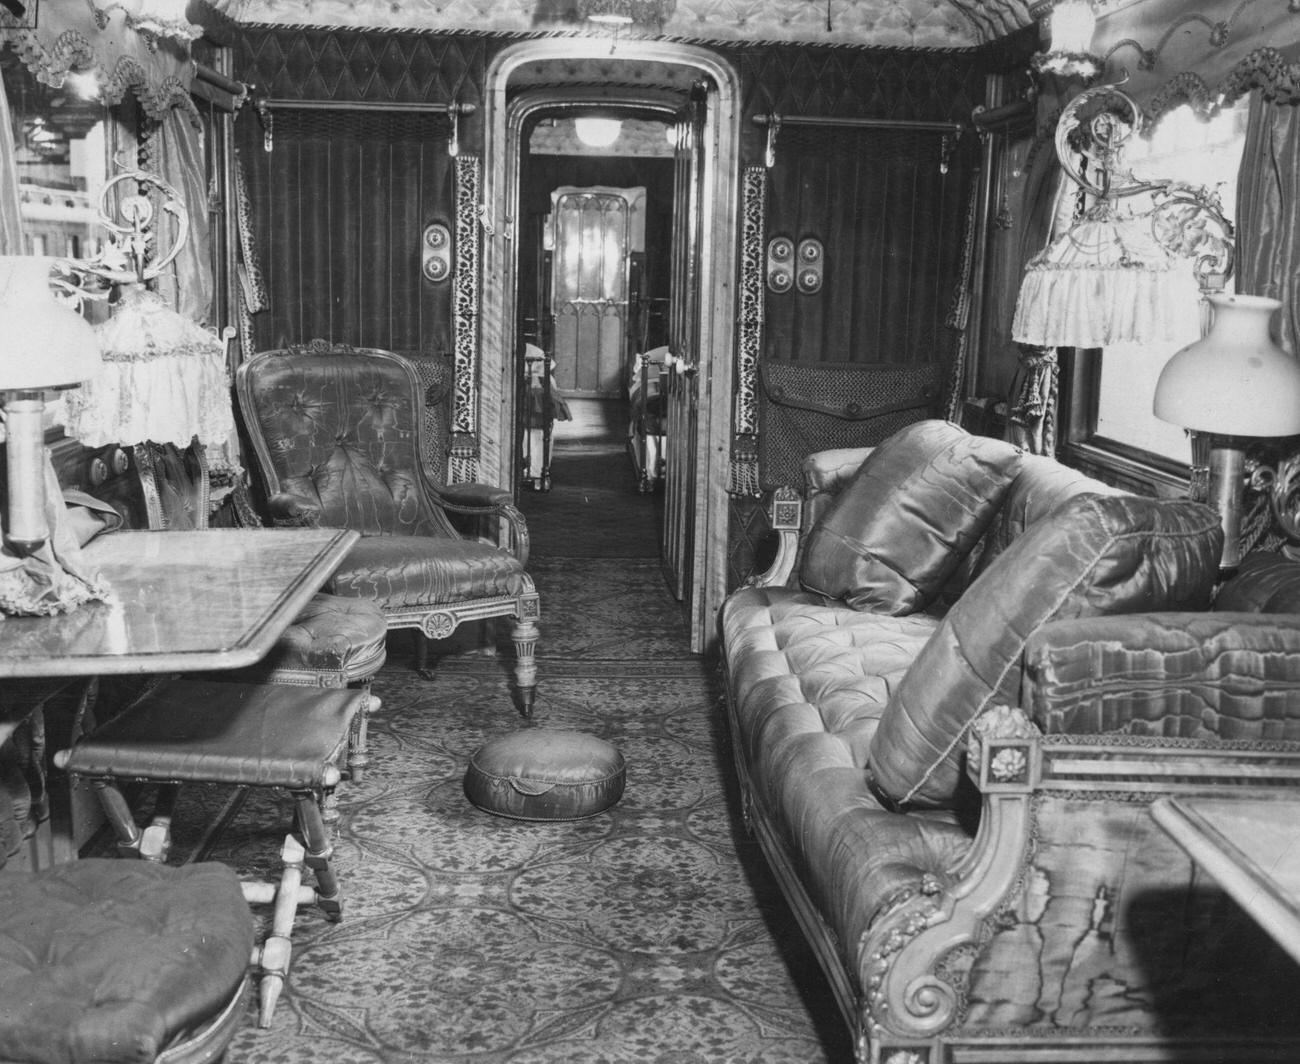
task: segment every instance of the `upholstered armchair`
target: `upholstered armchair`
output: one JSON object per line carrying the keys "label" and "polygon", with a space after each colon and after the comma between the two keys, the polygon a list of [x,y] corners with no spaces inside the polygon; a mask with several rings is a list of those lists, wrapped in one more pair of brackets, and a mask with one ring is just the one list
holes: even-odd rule
{"label": "upholstered armchair", "polygon": [[540,603],[527,564],[528,530],[508,491],[483,484],[437,484],[422,460],[426,413],[418,373],[409,361],[388,351],[319,343],[259,353],[240,366],[235,379],[238,408],[251,444],[265,510],[275,526],[347,527],[361,532],[362,538],[335,573],[326,591],[374,600],[385,614],[389,628],[417,628],[416,668],[427,675],[427,640],[450,636],[460,624],[472,620],[511,616],[519,708],[525,716],[532,711],[536,681],[534,657]]}

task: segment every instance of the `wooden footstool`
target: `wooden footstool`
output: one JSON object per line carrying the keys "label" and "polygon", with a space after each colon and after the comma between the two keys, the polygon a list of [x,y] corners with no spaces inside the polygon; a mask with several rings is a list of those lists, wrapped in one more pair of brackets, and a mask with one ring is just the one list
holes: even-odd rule
{"label": "wooden footstool", "polygon": [[[291,832],[282,851],[282,872],[278,884],[244,883],[244,894],[249,903],[274,902],[271,934],[260,950],[260,1026],[267,1027],[289,966],[292,927],[298,905],[316,903],[330,920],[341,919],[339,884],[330,863],[333,845],[322,815],[322,802],[342,778],[339,767],[354,720],[366,696],[359,690],[317,690],[277,684],[251,684],[202,679],[179,679],[162,685],[55,757],[57,766],[92,783],[123,850],[156,861],[166,861],[176,785],[194,782],[283,789],[293,797],[301,843]],[[118,785],[120,781],[145,781],[162,784],[152,824],[141,831]],[[315,889],[301,885],[304,864],[315,874]]]}

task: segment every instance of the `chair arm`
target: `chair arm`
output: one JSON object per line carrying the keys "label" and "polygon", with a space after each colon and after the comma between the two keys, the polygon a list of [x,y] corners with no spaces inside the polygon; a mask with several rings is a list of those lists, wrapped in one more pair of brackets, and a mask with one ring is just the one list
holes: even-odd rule
{"label": "chair arm", "polygon": [[459,483],[457,484],[441,484],[431,490],[435,497],[446,506],[458,508],[460,512],[473,512],[490,510],[512,502],[510,491],[500,487],[483,483]]}
{"label": "chair arm", "polygon": [[530,552],[530,539],[525,516],[513,505],[510,493],[503,488],[482,483],[458,483],[460,484],[431,486],[430,491],[436,503],[449,512],[499,520],[506,524],[506,539],[502,544],[497,536],[492,540],[510,551],[525,566]]}
{"label": "chair arm", "polygon": [[274,526],[279,527],[319,527],[321,508],[318,502],[304,495],[286,492],[280,492],[271,496],[266,503]]}
{"label": "chair arm", "polygon": [[1091,734],[1118,732],[1161,737],[1288,740],[1300,739],[1300,618],[1295,615],[1228,612],[1188,613],[1165,612],[1068,620],[1046,625],[1032,636],[1025,647],[1022,706],[1044,733]]}

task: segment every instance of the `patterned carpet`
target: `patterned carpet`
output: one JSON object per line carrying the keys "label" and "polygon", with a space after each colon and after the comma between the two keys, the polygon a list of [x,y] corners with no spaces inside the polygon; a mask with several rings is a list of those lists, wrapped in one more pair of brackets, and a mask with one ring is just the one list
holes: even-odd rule
{"label": "patterned carpet", "polygon": [[[384,706],[372,725],[372,766],[363,783],[341,787],[336,862],[345,890],[344,920],[331,925],[312,909],[299,914],[291,972],[270,1030],[257,1030],[251,1017],[230,1048],[227,1064],[469,1064],[811,1064],[853,1059],[830,993],[754,845],[741,828],[713,668],[687,651],[686,629],[660,573],[655,544],[655,498],[636,494],[629,461],[617,442],[602,448],[586,442],[557,452],[551,493],[524,493],[543,612],[538,703],[532,727],[585,729],[618,745],[628,761],[626,794],[613,810],[584,821],[555,824],[518,823],[479,812],[463,798],[462,780],[469,755],[488,738],[525,725],[510,706],[506,659],[476,646],[447,652],[429,683],[410,672],[408,642],[400,633],[390,640],[390,660],[373,685]],[[192,826],[178,812],[178,849],[232,863],[248,874],[273,867],[287,811],[272,795],[227,796],[195,788]],[[214,807],[225,811],[214,830]]]}

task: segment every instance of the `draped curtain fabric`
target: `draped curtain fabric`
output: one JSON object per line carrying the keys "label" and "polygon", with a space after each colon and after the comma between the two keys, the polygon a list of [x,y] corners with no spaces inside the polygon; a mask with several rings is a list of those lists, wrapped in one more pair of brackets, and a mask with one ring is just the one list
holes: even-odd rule
{"label": "draped curtain fabric", "polygon": [[259,253],[269,310],[252,322],[257,351],[319,339],[397,351],[433,354],[452,351],[453,281],[431,281],[421,274],[423,229],[433,221],[456,227],[456,168],[447,151],[449,123],[445,115],[416,112],[341,109],[328,111],[286,108],[274,109],[272,151],[262,149],[261,130],[253,121],[235,132],[245,138],[241,158],[246,162],[253,237]]}
{"label": "draped curtain fabric", "polygon": [[[1017,293],[1024,276],[1024,265],[1073,223],[1078,209],[1078,188],[1064,176],[1053,146],[1053,135],[1060,110],[1068,100],[1068,95],[1044,96],[1043,106],[1050,107],[1049,120],[1041,125],[1023,162],[1024,190],[1020,214],[1015,223],[1020,267],[1014,284]],[[1015,349],[1016,365],[1007,396],[1006,438],[1033,454],[1053,454],[1056,446],[1056,423],[1059,399],[1059,361],[1057,349],[1015,343],[1010,337],[1011,314],[1007,314],[1006,342]]]}
{"label": "draped curtain fabric", "polygon": [[961,280],[963,243],[951,235],[963,233],[969,188],[978,164],[976,138],[964,136],[955,144],[933,131],[788,126],[781,129],[770,180],[767,238],[783,234],[798,242],[811,235],[824,243],[824,277],[821,291],[808,295],[795,290],[767,294],[764,357],[803,362],[950,362],[957,349],[958,333],[944,324]]}
{"label": "draped curtain fabric", "polygon": [[0,29],[28,70],[42,83],[55,87],[61,86],[66,75],[74,70],[94,74],[104,103],[117,104],[131,92],[151,118],[161,119],[174,107],[181,107],[197,118],[197,109],[189,94],[194,68],[188,45],[168,38],[145,37],[130,26],[123,10],[112,11],[101,26],[94,8],[86,2],[41,2],[35,28],[25,28],[23,22],[0,8]]}
{"label": "draped curtain fabric", "polygon": [[[1236,287],[1240,293],[1278,298],[1283,304],[1275,319],[1278,343],[1294,355],[1300,341],[1300,106],[1271,99],[1269,92],[1256,92],[1252,94],[1242,165],[1239,170],[1236,209]],[[1273,522],[1267,493],[1248,490],[1242,524],[1243,549],[1275,549],[1287,541]]]}
{"label": "draped curtain fabric", "polygon": [[1296,105],[1273,103],[1257,92],[1252,97],[1244,151],[1238,181],[1236,237],[1237,241],[1236,278],[1239,293],[1269,296],[1281,300],[1283,306],[1277,318],[1280,344],[1294,354],[1300,335],[1300,110]]}
{"label": "draped curtain fabric", "polygon": [[[208,206],[206,153],[202,130],[183,109],[173,107],[163,118],[156,133],[148,142],[148,159],[144,166],[174,188],[185,204],[189,227],[188,239],[177,257],[158,280],[158,292],[185,317],[200,324],[208,323],[213,317],[213,278],[211,256],[211,229]],[[157,248],[168,249],[175,237],[177,223],[167,212],[159,212],[155,217]]]}
{"label": "draped curtain fabric", "polygon": [[11,116],[6,93],[2,82],[0,82],[0,165],[4,169],[0,176],[0,255],[14,255],[23,253],[22,229],[20,214],[19,182]]}

